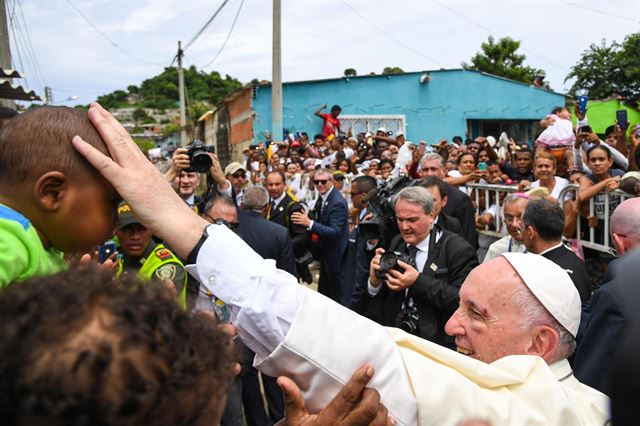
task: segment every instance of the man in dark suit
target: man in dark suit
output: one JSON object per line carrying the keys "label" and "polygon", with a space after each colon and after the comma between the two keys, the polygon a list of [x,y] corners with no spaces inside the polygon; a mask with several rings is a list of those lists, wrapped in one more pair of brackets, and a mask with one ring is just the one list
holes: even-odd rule
{"label": "man in dark suit", "polygon": [[[350,233],[348,239],[348,244],[343,257],[341,276],[341,285],[342,293],[341,303],[364,315],[365,313],[356,307],[363,300],[367,300],[367,281],[369,265],[373,254],[373,247],[370,251],[367,246],[367,241],[361,237],[359,227],[357,223]],[[350,192],[352,203],[358,214],[358,224],[367,214],[367,206],[364,200],[368,193],[378,186],[374,177],[365,175],[356,177],[352,180]]]}
{"label": "man in dark suit", "polygon": [[475,249],[461,237],[434,225],[433,199],[427,189],[420,187],[406,187],[394,197],[394,208],[400,234],[393,239],[387,252],[398,252],[415,260],[415,266],[402,261],[398,261],[399,268],[387,270],[381,278],[381,262],[385,249],[378,248],[370,266],[368,291],[370,296],[380,298],[380,321],[382,325],[399,327],[409,332],[439,344],[455,349],[454,338],[445,334],[444,326],[459,305],[459,289],[469,273],[478,263]]}
{"label": "man in dark suit", "polygon": [[292,240],[293,251],[296,261],[298,275],[309,285],[312,281],[312,277],[308,267],[311,260],[311,254],[308,250],[308,242],[307,231],[304,226],[295,224],[291,220],[291,214],[297,211],[304,211],[302,204],[293,199],[286,191],[286,182],[284,174],[278,171],[272,171],[267,174],[265,185],[270,197],[266,218],[270,221],[278,224],[288,229]]}
{"label": "man in dark suit", "polygon": [[[442,209],[444,213],[459,220],[463,233],[464,238],[476,249],[478,245],[478,237],[475,225],[475,209],[469,197],[457,188],[445,183],[446,187],[447,203]],[[421,160],[419,173],[422,178],[430,176],[434,176],[444,181],[445,177],[444,159],[438,153],[426,153]]]}
{"label": "man in dark suit", "polygon": [[341,298],[340,275],[343,254],[346,248],[348,239],[348,207],[346,201],[339,191],[333,188],[333,179],[329,170],[322,169],[314,175],[314,182],[320,194],[312,212],[313,219],[300,212],[292,213],[292,222],[301,225],[311,232],[311,242],[317,244],[317,254],[320,265],[320,273],[318,291],[326,296],[339,303]]}
{"label": "man in dark suit", "polygon": [[434,213],[435,219],[434,223],[439,225],[442,228],[455,234],[457,234],[464,238],[464,236],[460,222],[457,218],[451,216],[446,214],[441,210],[448,204],[447,185],[443,180],[435,176],[429,176],[420,181],[420,186],[421,186],[429,190],[434,201]]}
{"label": "man in dark suit", "polygon": [[522,215],[523,228],[522,232],[524,244],[529,252],[543,256],[560,266],[569,274],[580,295],[583,304],[590,298],[589,276],[585,265],[562,241],[562,235],[564,227],[564,214],[562,208],[555,202],[545,199],[529,201]]}
{"label": "man in dark suit", "polygon": [[[593,293],[591,299],[583,310],[582,318],[577,338],[578,344],[572,364],[576,377],[582,382],[606,394],[611,396],[611,372],[614,366],[614,356],[616,349],[619,345],[625,325],[629,322],[624,307],[624,292],[622,286],[636,283],[625,283],[621,276],[615,270],[611,272],[612,281],[606,283]],[[622,262],[615,262],[620,266],[627,257],[627,253],[640,246],[640,198],[631,198],[623,202],[614,211],[610,220],[612,241],[618,253],[622,258]],[[633,309],[637,310],[637,299],[633,305]]]}

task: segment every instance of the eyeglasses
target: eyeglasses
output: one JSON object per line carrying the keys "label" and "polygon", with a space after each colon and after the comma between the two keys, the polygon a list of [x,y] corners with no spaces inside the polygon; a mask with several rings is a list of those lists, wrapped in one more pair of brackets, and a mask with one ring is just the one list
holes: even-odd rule
{"label": "eyeglasses", "polygon": [[231,175],[235,178],[244,178],[242,179],[246,178],[246,174],[243,172],[239,172],[241,173],[235,173]]}
{"label": "eyeglasses", "polygon": [[512,224],[516,219],[519,221],[521,221],[521,219],[520,217],[508,216],[505,215],[504,218],[504,222],[508,224]]}
{"label": "eyeglasses", "polygon": [[239,223],[237,222],[229,222],[223,219],[219,218],[214,218],[208,214],[203,212],[200,216],[211,223],[214,223],[220,225],[225,225],[231,230],[235,232],[239,225]]}
{"label": "eyeglasses", "polygon": [[317,185],[321,184],[323,185],[327,184],[328,180],[326,179],[317,179],[319,180],[314,179],[313,183]]}

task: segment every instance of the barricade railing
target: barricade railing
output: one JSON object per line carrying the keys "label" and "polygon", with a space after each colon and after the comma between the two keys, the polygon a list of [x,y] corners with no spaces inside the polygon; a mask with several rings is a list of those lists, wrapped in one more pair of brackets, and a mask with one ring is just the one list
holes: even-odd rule
{"label": "barricade railing", "polygon": [[[589,232],[583,237],[581,227],[581,211],[577,215],[575,237],[582,246],[601,252],[611,254],[615,252],[611,244],[609,231],[611,214],[617,205],[624,200],[633,196],[620,190],[615,190],[610,192],[602,191],[589,200],[589,216],[599,218],[602,222],[602,241],[598,241],[595,227],[589,227]],[[496,213],[493,219],[494,229],[490,229],[490,226],[485,226],[485,229],[477,231],[481,234],[500,238],[508,234],[502,230],[503,212],[503,203],[504,197],[511,193],[517,192],[517,186],[485,184],[474,184],[466,184],[471,190],[473,195],[472,199],[479,200],[482,192],[484,196],[484,203],[482,207],[479,202],[475,202],[476,213],[480,214],[485,210],[489,209],[492,203],[490,195],[493,194],[496,206]],[[580,186],[571,184],[562,189],[558,197],[558,201],[563,208],[566,201],[575,199]]]}
{"label": "barricade railing", "polygon": [[[602,242],[597,242],[596,227],[590,227],[587,238],[582,237],[581,221],[582,211],[579,211],[576,226],[575,238],[579,241],[582,246],[601,252],[612,254],[614,253],[614,247],[612,247],[610,239],[610,218],[616,206],[627,198],[632,198],[633,196],[621,190],[608,191],[602,191],[589,200],[588,208],[589,212],[588,216],[602,220],[603,228]],[[579,185],[571,184],[561,190],[558,199],[564,210],[564,205],[567,200],[575,200],[579,189]],[[571,197],[567,197],[568,194],[573,194]]]}
{"label": "barricade railing", "polygon": [[[499,238],[504,236],[507,232],[501,232],[502,226],[502,220],[503,212],[502,203],[505,197],[509,194],[517,191],[517,187],[510,185],[484,184],[478,184],[472,183],[467,185],[471,190],[473,195],[472,200],[477,200],[474,204],[478,215],[482,214],[483,211],[488,210],[491,206],[491,195],[493,194],[496,206],[496,213],[493,218],[494,229],[492,229],[487,224],[484,229],[477,231],[481,234]],[[484,206],[480,206],[481,195],[484,195]]]}

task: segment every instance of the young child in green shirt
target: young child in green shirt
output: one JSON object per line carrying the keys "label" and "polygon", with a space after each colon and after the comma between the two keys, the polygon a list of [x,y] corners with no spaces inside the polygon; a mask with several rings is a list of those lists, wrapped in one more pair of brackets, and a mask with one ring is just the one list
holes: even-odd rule
{"label": "young child in green shirt", "polygon": [[0,288],[14,281],[21,281],[33,276],[51,274],[65,269],[66,265],[62,257],[63,253],[87,253],[113,235],[115,214],[120,198],[112,186],[72,147],[71,140],[76,134],[108,156],[108,151],[103,141],[85,113],[66,107],[41,107],[21,114],[6,122],[0,131]]}

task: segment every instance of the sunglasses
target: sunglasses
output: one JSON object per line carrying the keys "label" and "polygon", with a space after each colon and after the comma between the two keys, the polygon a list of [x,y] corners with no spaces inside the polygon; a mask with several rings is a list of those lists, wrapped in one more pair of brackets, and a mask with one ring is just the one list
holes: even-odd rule
{"label": "sunglasses", "polygon": [[233,177],[238,178],[245,178],[246,176],[247,175],[243,172],[239,172],[241,173],[236,173],[232,175]]}
{"label": "sunglasses", "polygon": [[314,178],[314,184],[319,185],[317,184],[321,184],[323,185],[327,184],[328,180],[326,179],[321,179],[315,180]]}

